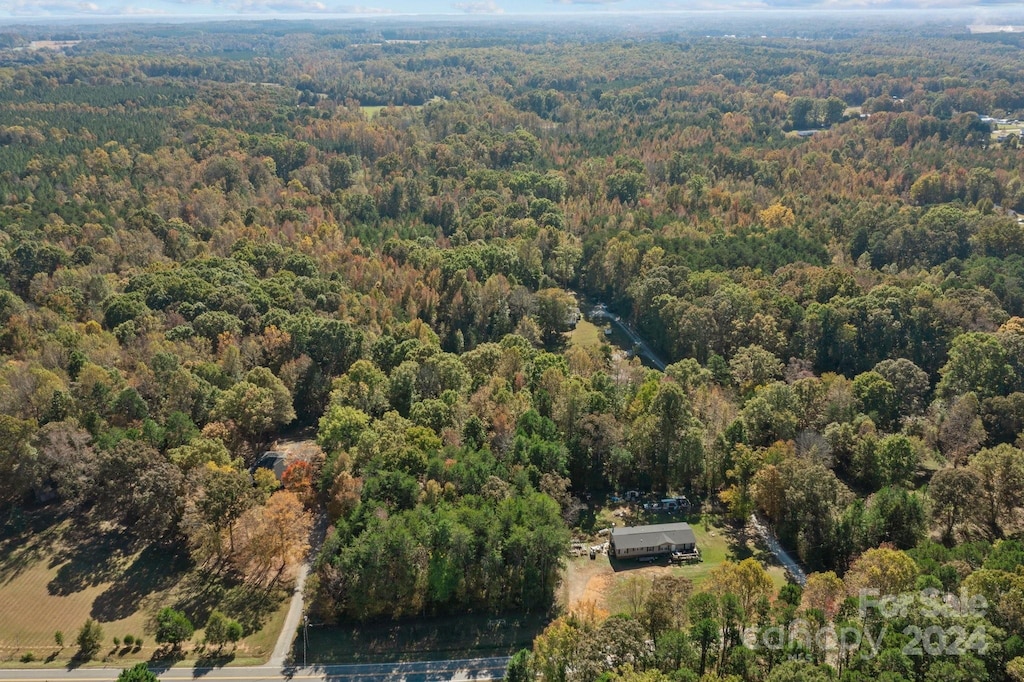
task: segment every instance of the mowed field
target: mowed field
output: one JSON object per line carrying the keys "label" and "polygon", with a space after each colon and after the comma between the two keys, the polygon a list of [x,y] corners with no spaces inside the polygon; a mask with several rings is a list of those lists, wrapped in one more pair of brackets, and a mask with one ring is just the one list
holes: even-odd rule
{"label": "mowed field", "polygon": [[[185,660],[203,658],[212,663],[255,663],[269,658],[287,609],[286,590],[269,590],[230,583],[217,576],[208,575],[193,568],[187,556],[160,546],[135,547],[126,537],[92,528],[76,528],[75,519],[65,519],[47,526],[42,519],[28,518],[22,530],[0,536],[0,660],[5,665],[69,665],[77,650],[76,633],[88,617],[102,624],[105,643],[95,661],[116,664],[152,659],[162,653],[154,638],[153,618],[166,605],[184,611],[197,626],[197,632],[185,649]],[[202,641],[201,627],[214,607],[243,623],[247,636],[234,651],[230,646],[214,658],[194,644]],[[114,646],[114,637],[122,641],[129,634],[144,641],[141,647]],[[55,644],[56,631],[63,632],[64,646]]]}
{"label": "mowed field", "polygon": [[603,329],[581,317],[572,331],[567,333],[570,345],[576,345],[585,348],[599,345],[606,340]]}

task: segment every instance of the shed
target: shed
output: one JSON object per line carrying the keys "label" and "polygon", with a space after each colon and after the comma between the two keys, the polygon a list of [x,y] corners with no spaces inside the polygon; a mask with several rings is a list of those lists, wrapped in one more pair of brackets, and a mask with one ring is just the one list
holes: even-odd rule
{"label": "shed", "polygon": [[673,552],[694,552],[696,545],[695,531],[685,522],[617,528],[612,529],[610,544],[610,554],[617,558],[635,558],[669,554]]}

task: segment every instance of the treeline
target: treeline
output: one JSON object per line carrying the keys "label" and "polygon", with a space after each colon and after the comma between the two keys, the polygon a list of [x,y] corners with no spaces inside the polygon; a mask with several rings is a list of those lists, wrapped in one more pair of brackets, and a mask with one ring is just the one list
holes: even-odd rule
{"label": "treeline", "polygon": [[[1020,117],[1016,76],[1006,51],[983,41],[957,41],[935,35],[911,41],[895,30],[830,41],[682,39],[513,42],[496,38],[361,46],[318,31],[275,39],[282,53],[244,60],[208,53],[211,38],[192,36],[195,54],[174,57],[160,47],[108,55],[95,44],[61,56],[8,53],[0,77],[0,145],[0,399],[4,512],[12,517],[47,500],[159,540],[189,544],[196,561],[272,579],[295,542],[262,559],[238,554],[240,534],[264,529],[274,496],[242,484],[259,454],[289,426],[318,424],[323,455],[288,474],[281,512],[303,529],[304,510],[326,509],[334,528],[318,568],[324,615],[353,618],[549,606],[566,534],[585,492],[637,488],[693,494],[739,521],[760,510],[808,567],[845,571],[880,542],[908,550],[930,535],[947,543],[1019,533],[1024,407],[1024,234],[1014,214],[1024,196],[1017,139],[998,140],[977,114]],[[649,371],[602,345],[565,345],[578,305],[572,287],[632,321],[670,363],[665,372]],[[797,122],[830,126],[805,139],[786,133]],[[141,476],[130,500],[105,492]],[[234,50],[254,37],[232,30],[224,49]],[[371,114],[360,105],[407,102]]]}
{"label": "treeline", "polygon": [[[532,651],[521,651],[510,662],[505,679],[559,681],[604,679],[619,682],[683,680],[742,680],[776,682],[803,680],[810,682],[884,680],[1017,680],[1024,662],[1019,619],[1014,614],[1020,600],[1007,594],[1019,582],[1020,542],[1004,541],[996,544],[972,543],[951,550],[929,542],[908,553],[886,547],[866,551],[842,578],[831,572],[810,574],[805,588],[791,583],[776,592],[763,568],[753,559],[719,565],[697,590],[683,577],[629,578],[623,588],[628,611],[610,616],[588,604],[555,620],[535,641]],[[958,566],[969,566],[973,573],[964,577]],[[863,588],[878,591],[864,598]]]}

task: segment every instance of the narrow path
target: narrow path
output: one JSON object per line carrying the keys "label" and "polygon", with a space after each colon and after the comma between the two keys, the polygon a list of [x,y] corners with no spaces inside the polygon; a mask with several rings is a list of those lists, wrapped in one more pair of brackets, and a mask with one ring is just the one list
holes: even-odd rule
{"label": "narrow path", "polygon": [[764,540],[768,548],[780,563],[790,574],[795,582],[802,586],[806,586],[807,578],[805,572],[780,544],[764,523],[753,513],[750,518],[750,522]]}

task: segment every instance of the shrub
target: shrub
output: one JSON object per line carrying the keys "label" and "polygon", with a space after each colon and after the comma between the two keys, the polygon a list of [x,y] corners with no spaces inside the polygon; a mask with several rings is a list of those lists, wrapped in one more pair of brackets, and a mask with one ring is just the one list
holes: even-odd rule
{"label": "shrub", "polygon": [[78,656],[86,660],[90,660],[98,654],[103,642],[103,633],[102,628],[99,623],[90,618],[85,621],[79,632],[76,641],[79,647]]}

